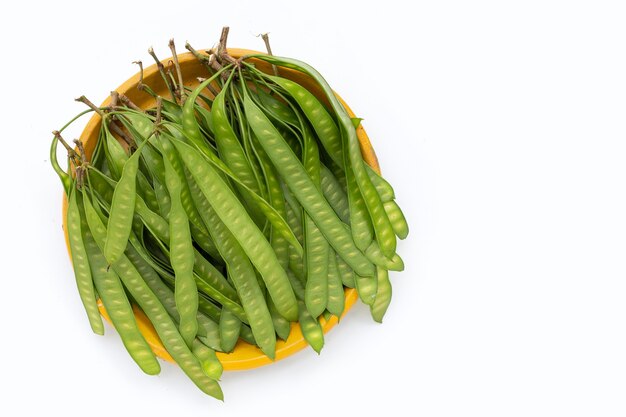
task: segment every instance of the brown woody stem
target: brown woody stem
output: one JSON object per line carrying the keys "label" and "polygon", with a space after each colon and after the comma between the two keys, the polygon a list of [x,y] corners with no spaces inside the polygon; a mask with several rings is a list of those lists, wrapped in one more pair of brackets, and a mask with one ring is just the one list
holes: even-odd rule
{"label": "brown woody stem", "polygon": [[89,107],[101,116],[104,116],[104,112],[83,95],[75,99],[75,101],[81,102],[83,103]]}
{"label": "brown woody stem", "polygon": [[133,63],[138,65],[140,68],[140,74],[139,72],[140,79],[137,86],[138,90],[143,91],[154,97],[156,97],[156,95],[152,89],[146,84],[144,82],[144,73],[142,61],[134,61]]}
{"label": "brown woody stem", "polygon": [[171,67],[173,66],[173,62],[171,59],[168,63],[167,73],[166,71],[166,73],[173,87],[175,95],[177,100],[181,98],[180,87],[177,82],[175,78]]}
{"label": "brown woody stem", "polygon": [[208,61],[208,57],[207,55],[203,55],[192,47],[189,43],[190,42],[186,42],[185,47],[186,49],[194,55],[194,57],[204,64],[207,65]]}
{"label": "brown woody stem", "polygon": [[162,120],[162,97],[158,96],[157,99],[156,116],[155,125],[158,130],[158,128]]}
{"label": "brown woody stem", "polygon": [[226,26],[222,28],[222,30],[218,46],[217,53],[218,56],[221,57],[221,55],[227,51],[226,44],[227,46],[227,41],[229,33],[229,28],[230,27]]}
{"label": "brown woody stem", "polygon": [[80,154],[79,153],[80,159],[80,165],[77,165],[75,169],[77,187],[80,189],[84,186],[84,178],[86,174],[88,163],[85,150],[83,146],[82,142],[75,138],[74,142],[79,150]]}
{"label": "brown woody stem", "polygon": [[109,109],[114,109],[118,106],[119,98],[119,93],[116,91],[111,91],[110,96],[111,94],[111,99],[109,107],[111,108]]}
{"label": "brown woody stem", "polygon": [[139,107],[133,102],[125,95],[120,93],[119,98],[120,100],[123,104],[132,109],[139,112],[144,112],[144,110]]}
{"label": "brown woody stem", "polygon": [[52,133],[63,146],[66,150],[70,159],[73,161],[76,166],[80,161],[79,157],[75,150],[67,143],[61,135],[60,132],[55,130]]}
{"label": "brown woody stem", "polygon": [[[272,56],[273,55],[270,44],[269,39],[269,34],[267,33],[263,33],[265,34],[261,34],[261,36],[265,44],[268,55]],[[278,76],[278,69],[276,65],[272,64],[272,68],[274,73],[274,75]]]}
{"label": "brown woody stem", "polygon": [[164,66],[163,65],[156,55],[152,47],[148,48],[148,52],[154,60],[157,65],[157,67],[174,101],[176,100],[176,95],[172,85],[171,84],[165,72]]}
{"label": "brown woody stem", "polygon": [[137,88],[142,92],[145,86],[144,82],[144,73],[142,61],[138,60],[139,61],[133,61],[133,63],[138,65],[140,69],[139,75],[140,77]]}
{"label": "brown woody stem", "polygon": [[175,46],[174,39],[170,39],[169,44],[170,49],[172,53],[174,64],[176,71],[178,79],[179,91],[181,103],[182,104],[185,102],[186,94],[184,88],[182,72],[179,63],[177,55]]}
{"label": "brown woody stem", "polygon": [[83,166],[87,165],[88,163],[85,150],[83,144],[80,140],[76,139],[75,138],[74,142],[79,150],[80,154],[80,158]]}
{"label": "brown woody stem", "polygon": [[[108,124],[111,130],[122,138],[127,145],[132,148],[136,148],[136,144],[134,140],[130,137],[118,126],[114,120],[109,120]],[[102,117],[103,121],[107,120],[106,119],[106,114],[83,95],[75,100],[81,102],[85,104],[92,109]]]}
{"label": "brown woody stem", "polygon": [[[194,49],[187,41],[185,48],[188,50],[206,67],[210,74],[213,74],[214,72],[219,70],[222,66],[215,60],[215,56],[212,49],[207,51],[211,55],[204,55]],[[208,88],[215,96],[219,93],[212,87],[214,86],[209,85]]]}
{"label": "brown woody stem", "polygon": [[84,182],[84,173],[83,166],[79,165],[80,166],[76,166],[75,170],[76,186],[79,190],[83,188]]}

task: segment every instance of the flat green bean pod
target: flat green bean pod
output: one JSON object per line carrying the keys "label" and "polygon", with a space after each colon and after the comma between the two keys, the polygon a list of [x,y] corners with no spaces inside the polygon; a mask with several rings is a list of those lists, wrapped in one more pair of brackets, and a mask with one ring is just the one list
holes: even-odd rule
{"label": "flat green bean pod", "polygon": [[377,291],[375,299],[373,303],[370,307],[371,315],[376,322],[382,323],[383,317],[387,310],[391,301],[392,289],[389,279],[388,271],[383,268],[377,267]]}
{"label": "flat green bean pod", "polygon": [[238,296],[236,291],[228,281],[217,268],[202,255],[198,250],[194,249],[194,270],[201,280],[210,285],[217,290],[233,300],[237,300]]}
{"label": "flat green bean pod", "polygon": [[146,374],[155,375],[160,372],[160,366],[154,354],[138,328],[132,308],[119,278],[114,270],[108,267],[106,260],[92,236],[85,218],[83,223],[84,229],[83,235],[87,252],[90,262],[95,286],[106,310],[125,347],[130,355],[137,364]]}
{"label": "flat green bean pod", "polygon": [[[193,223],[190,223],[190,228],[192,237],[194,242],[215,261],[221,264],[223,263],[215,245],[215,244],[205,228],[201,229],[197,228]],[[199,218],[201,219],[200,213],[198,213]]]}
{"label": "flat green bean pod", "polygon": [[346,287],[351,288],[355,288],[355,274],[353,270],[344,262],[342,258],[337,255],[336,258],[338,270],[343,284]]}
{"label": "flat green bean pod", "polygon": [[186,165],[204,196],[241,246],[261,275],[278,310],[285,318],[296,321],[297,315],[297,307],[296,300],[285,273],[280,264],[269,243],[253,222],[239,201],[210,164],[193,148],[183,142],[173,141]]}
{"label": "flat green bean pod", "polygon": [[343,165],[343,155],[341,135],[336,123],[324,107],[311,92],[299,84],[290,80],[281,77],[273,76],[266,76],[287,91],[296,101],[304,113],[314,129],[319,139],[333,161],[341,166]]}
{"label": "flat green bean pod", "polygon": [[345,308],[345,296],[342,281],[337,263],[337,257],[332,248],[329,252],[328,261],[328,295],[327,310],[334,315],[340,318]]}
{"label": "flat green bean pod", "polygon": [[377,290],[378,281],[376,276],[373,277],[369,276],[361,276],[356,273],[354,279],[355,283],[355,287],[361,300],[366,304],[371,306],[375,301]]}
{"label": "flat green bean pod", "polygon": [[214,350],[206,346],[200,340],[194,340],[192,350],[194,355],[197,357],[201,364],[204,373],[210,378],[217,381],[220,379],[223,372],[223,367],[216,355]]}
{"label": "flat green bean pod", "polygon": [[[287,214],[285,205],[285,201],[280,180],[269,158],[252,133],[251,138],[252,148],[260,163],[260,167],[264,176],[266,188],[268,190],[269,202],[276,210],[282,218],[287,218]],[[283,269],[287,269],[289,260],[289,253],[290,247],[289,243],[282,234],[277,231],[273,225],[270,232],[270,243]]]}
{"label": "flat green bean pod", "polygon": [[179,184],[179,199],[181,204],[190,223],[201,233],[206,234],[206,229],[194,204],[189,191],[183,166],[177,153],[175,148],[170,141],[171,137],[166,133],[160,131],[159,139],[156,143],[163,156],[163,163],[165,167],[166,160],[172,169],[171,175],[178,179],[170,178],[170,182],[176,180]]}
{"label": "flat green bean pod", "polygon": [[303,301],[299,301],[299,322],[304,338],[315,351],[319,354],[324,344],[324,335],[320,324],[315,317],[312,316],[308,311]]}
{"label": "flat green bean pod", "polygon": [[251,127],[282,178],[329,242],[340,256],[355,270],[364,275],[374,276],[374,267],[357,248],[349,233],[345,229],[342,222],[338,218],[306,172],[304,168],[291,149],[269,120],[248,97],[244,94],[244,107]]}
{"label": "flat green bean pod", "polygon": [[[254,338],[261,349],[268,357],[273,358],[276,344],[275,334],[270,313],[256,278],[255,272],[249,259],[241,246],[226,226],[220,219],[217,213],[204,196],[200,188],[194,179],[190,177],[189,182],[194,200],[198,206],[209,231],[217,245],[218,250],[226,263],[229,274],[236,288],[247,316]],[[210,303],[205,303],[204,308],[210,308]]]}
{"label": "flat green bean pod", "polygon": [[141,147],[126,161],[123,167],[122,174],[115,188],[113,195],[111,204],[110,219],[108,223],[104,252],[105,257],[110,265],[114,264],[120,257],[126,248],[131,231],[136,198],[136,180],[139,162],[139,158],[141,154]]}
{"label": "flat green bean pod", "polygon": [[272,319],[275,330],[278,337],[283,340],[287,340],[289,336],[291,329],[290,322],[280,315],[276,309],[272,300],[268,297],[266,300]]}
{"label": "flat green bean pod", "polygon": [[347,153],[349,162],[354,172],[354,176],[364,200],[371,218],[377,239],[381,245],[381,249],[386,256],[390,256],[395,253],[396,245],[395,235],[383,207],[382,202],[366,170],[362,157],[356,131],[346,111],[324,78],[311,66],[303,62],[289,58],[282,58],[266,55],[253,55],[251,56],[275,64],[298,70],[311,76],[322,88],[332,107],[338,120],[342,140],[345,144],[344,152]]}
{"label": "flat green bean pod", "polygon": [[350,212],[348,199],[339,182],[332,173],[326,166],[322,165],[320,173],[321,177],[321,186],[323,194],[339,218],[346,224],[350,224]]}
{"label": "flat green bean pod", "polygon": [[183,130],[188,139],[205,154],[213,153],[205,139],[203,137],[195,114],[196,110],[195,102],[202,90],[203,90],[220,76],[223,71],[232,68],[231,64],[218,71],[208,79],[202,82],[187,98],[183,106],[181,118]]}
{"label": "flat green bean pod", "polygon": [[61,168],[57,157],[58,137],[54,136],[51,146],[50,151],[50,160],[53,168],[59,177],[61,181],[66,195],[69,195],[72,184],[72,180],[69,174]]}
{"label": "flat green bean pod", "polygon": [[366,171],[369,176],[379,195],[382,202],[384,203],[395,199],[395,194],[393,189],[391,185],[383,178],[370,167],[366,165]]}
{"label": "flat green bean pod", "polygon": [[232,352],[239,337],[242,322],[233,314],[227,310],[222,311],[222,312],[219,324],[221,344],[222,350],[225,352]]}
{"label": "flat green bean pod", "polygon": [[[225,104],[225,97],[228,90],[224,88],[215,98],[211,112],[215,133],[216,143],[220,157],[224,162],[238,177],[246,186],[256,193],[260,193],[256,179],[249,161],[245,155],[244,150],[231,125],[228,119]],[[249,195],[243,194],[245,199]],[[253,203],[249,205],[254,207]]]}
{"label": "flat green bean pod", "polygon": [[[305,234],[305,261],[306,271],[305,304],[310,314],[314,317],[318,317],[326,308],[328,301],[328,275],[329,271],[328,260],[330,248],[326,238],[318,228],[311,217],[305,212],[304,222]],[[321,191],[320,164],[318,147],[308,127],[304,124],[302,125],[303,161],[305,170],[317,188]]]}
{"label": "flat green bean pod", "polygon": [[181,335],[190,348],[198,331],[198,324],[196,319],[198,298],[196,282],[194,278],[193,270],[195,258],[188,219],[181,201],[181,193],[182,185],[179,177],[168,159],[164,159],[166,185],[170,194],[172,204],[169,217],[170,235],[170,261],[175,274],[175,291],[176,307],[180,316],[180,323],[179,328]]}
{"label": "flat green bean pod", "polygon": [[391,258],[387,258],[382,252],[377,242],[373,241],[367,249],[365,253],[368,258],[376,265],[385,269],[393,271],[404,271],[404,263],[402,259],[396,252]]}
{"label": "flat green bean pod", "polygon": [[[137,302],[151,322],[165,347],[188,377],[205,393],[219,399],[223,399],[223,393],[218,383],[206,375],[199,361],[188,347],[166,310],[147,285],[139,273],[123,253],[119,260],[112,266],[133,298]],[[106,229],[104,225],[88,199],[83,199],[87,221],[98,246],[103,249],[105,244],[106,234]]]}
{"label": "flat green bean pod", "polygon": [[103,121],[102,126],[103,138],[104,136],[106,142],[105,153],[110,168],[114,178],[119,179],[123,171],[123,167],[129,158],[126,152],[122,146],[109,130],[107,121]]}
{"label": "flat green bean pod", "polygon": [[[278,233],[282,234],[287,240],[299,253],[303,253],[303,249],[284,219],[263,197],[257,194],[240,181],[238,177],[213,152],[196,148],[200,152],[202,159],[216,169],[216,174],[221,177],[225,175],[248,193],[268,220]],[[179,140],[186,144],[183,138],[176,138],[171,141]],[[177,127],[172,126],[172,131],[176,131]],[[222,182],[226,182],[226,178],[222,178]]]}
{"label": "flat green bean pod", "polygon": [[348,153],[344,151],[345,167],[345,177],[347,194],[349,203],[350,223],[352,233],[355,243],[359,250],[365,251],[374,238],[374,233],[372,221],[369,215],[365,201],[361,193],[358,188],[358,184],[354,174],[353,169],[349,162]]}
{"label": "flat green bean pod", "polygon": [[400,239],[405,239],[408,235],[409,231],[408,224],[400,208],[395,201],[388,201],[384,203],[384,207],[392,225],[394,232]]}
{"label": "flat green bean pod", "polygon": [[67,215],[67,230],[70,247],[72,262],[79,294],[89,320],[90,325],[94,333],[102,335],[104,332],[104,328],[96,302],[96,299],[89,260],[83,239],[81,216],[78,204],[79,204],[78,190],[75,188],[70,191]]}

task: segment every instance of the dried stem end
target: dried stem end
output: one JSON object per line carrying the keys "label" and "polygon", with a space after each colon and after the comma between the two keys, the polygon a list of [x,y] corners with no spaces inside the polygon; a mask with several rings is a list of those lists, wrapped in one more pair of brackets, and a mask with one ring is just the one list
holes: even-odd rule
{"label": "dried stem end", "polygon": [[[265,44],[268,55],[272,56],[273,55],[270,44],[269,39],[269,34],[267,33],[263,33],[265,34],[261,34],[261,36]],[[276,65],[272,64],[272,68],[275,76],[278,76],[278,69]]]}

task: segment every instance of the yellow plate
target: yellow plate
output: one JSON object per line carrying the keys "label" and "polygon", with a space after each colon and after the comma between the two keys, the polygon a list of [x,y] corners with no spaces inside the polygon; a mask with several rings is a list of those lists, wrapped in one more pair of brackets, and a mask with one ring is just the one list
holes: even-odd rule
{"label": "yellow plate", "polygon": [[[255,346],[240,340],[232,353],[216,353],[225,370],[242,370],[256,368],[273,362]],[[156,355],[167,361],[174,361],[162,344],[154,328],[146,316],[138,307],[133,306],[139,328]],[[286,341],[278,340],[276,346],[276,361],[285,358],[308,346],[297,323],[292,323],[290,336]],[[185,53],[178,56],[184,78],[185,85],[191,87],[198,85],[197,77],[207,77],[206,69],[202,65],[191,53]],[[128,97],[142,109],[156,106],[155,100],[148,94],[138,90],[139,73],[122,84],[116,91]],[[101,124],[100,115],[94,114],[80,136],[89,158],[94,150]],[[280,68],[280,75],[300,83],[312,92],[321,100],[327,103],[322,91],[314,81],[306,75],[296,71]],[[155,64],[144,70],[144,82],[160,95],[166,98],[169,94]],[[364,128],[358,127],[357,132],[364,160],[379,173],[379,165],[375,154]],[[345,289],[345,315],[359,297],[355,289]],[[327,322],[323,317],[319,319],[325,334],[338,323],[337,317],[333,316]],[[259,52],[250,50],[229,48],[229,54],[235,58]],[[272,67],[265,62],[257,60],[249,60],[261,70],[271,74]],[[67,199],[63,200],[63,224],[67,244],[66,212],[67,208]],[[107,321],[111,321],[99,299],[98,304],[100,311]],[[355,117],[353,113],[342,99],[337,95],[348,111],[351,117]],[[109,105],[110,97],[102,103],[102,107]],[[169,65],[170,59],[162,61],[164,65]]]}

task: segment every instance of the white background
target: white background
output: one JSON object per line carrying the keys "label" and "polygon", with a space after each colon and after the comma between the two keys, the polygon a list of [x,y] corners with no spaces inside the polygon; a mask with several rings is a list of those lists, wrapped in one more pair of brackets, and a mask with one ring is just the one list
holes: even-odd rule
{"label": "white background", "polygon": [[[620,1],[330,1],[276,1],[128,2],[12,2],[0,15],[2,51],[0,115],[3,147],[0,153],[4,199],[0,208],[3,272],[0,294],[1,415],[109,416],[114,415],[280,415],[519,416],[624,416],[626,409],[626,15]],[[175,366],[164,364],[160,377],[144,376],[127,355],[115,331],[108,326],[104,338],[91,334],[76,291],[61,231],[61,187],[48,162],[49,133],[84,108],[72,99],[84,93],[97,103],[137,70],[130,61],[150,59],[145,50],[151,45],[165,59],[168,39],[174,36],[181,50],[186,39],[199,48],[212,46],[224,24],[231,25],[230,46],[262,49],[259,32],[270,32],[275,54],[302,58],[319,69],[361,117],[411,225],[410,238],[398,247],[407,265],[405,272],[393,274],[394,298],[383,325],[374,324],[361,304],[329,335],[321,357],[309,350],[262,369],[223,375],[224,404],[202,395]],[[68,135],[78,136],[85,118]]]}

